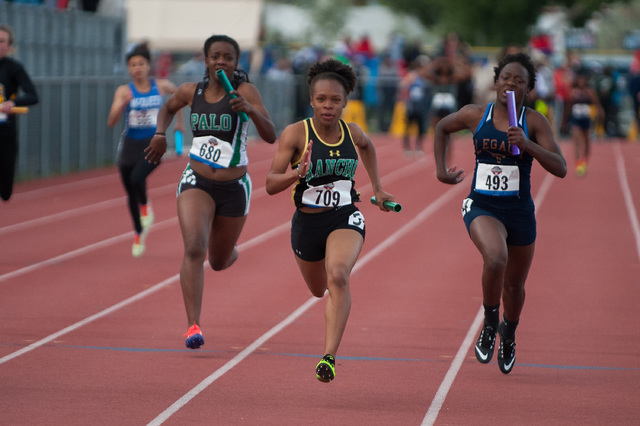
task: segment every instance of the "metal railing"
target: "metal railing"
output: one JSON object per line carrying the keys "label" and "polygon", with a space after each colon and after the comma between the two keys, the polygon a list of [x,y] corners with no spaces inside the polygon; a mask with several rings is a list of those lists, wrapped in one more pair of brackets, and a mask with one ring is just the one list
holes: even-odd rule
{"label": "metal railing", "polygon": [[[107,126],[106,121],[116,88],[130,80],[123,77],[69,77],[65,78],[33,78],[40,100],[38,104],[30,108],[29,113],[18,118],[19,144],[18,164],[16,176],[17,180],[24,180],[91,169],[115,164],[117,147],[123,127],[122,119],[113,129]],[[294,120],[294,112],[295,80],[270,81],[263,78],[252,78],[252,82],[259,88],[265,105],[271,116],[279,133],[288,124]],[[188,108],[183,111],[183,120],[187,129],[184,136],[186,146],[193,135],[189,129]],[[172,132],[169,132],[169,150],[175,150]],[[250,136],[256,136],[255,128],[250,126]],[[183,82],[173,79],[176,84]]]}

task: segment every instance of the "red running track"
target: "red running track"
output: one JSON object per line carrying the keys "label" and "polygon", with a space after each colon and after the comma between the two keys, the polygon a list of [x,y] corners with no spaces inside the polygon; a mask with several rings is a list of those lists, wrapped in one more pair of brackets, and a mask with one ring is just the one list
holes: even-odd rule
{"label": "red running track", "polygon": [[[471,424],[568,425],[636,424],[640,415],[640,268],[640,145],[601,141],[595,144],[587,177],[556,179],[534,166],[533,191],[537,206],[538,230],[537,252],[527,285],[527,300],[518,332],[516,365],[510,376],[501,374],[495,362],[479,365],[471,349],[481,324],[480,257],[467,236],[460,214],[461,201],[468,192],[470,177],[454,188],[436,181],[432,155],[405,158],[398,140],[374,136],[383,184],[405,207],[400,214],[380,212],[366,201],[360,205],[367,222],[367,242],[352,277],[353,310],[338,355],[337,378],[328,385],[315,380],[314,369],[323,349],[325,300],[313,298],[300,278],[289,245],[289,223],[293,208],[287,192],[270,197],[264,191],[265,178],[276,147],[261,143],[249,146],[254,187],[251,212],[240,241],[240,260],[229,270],[216,273],[207,269],[202,322],[206,345],[198,351],[186,350],[182,336],[187,326],[178,279],[182,245],[175,212],[175,188],[186,158],[166,159],[148,181],[157,221],[149,234],[147,251],[141,259],[131,258],[132,227],[116,168],[18,184],[13,200],[0,206],[0,425],[73,425],[101,424],[339,425],[467,425]],[[471,173],[474,165],[470,138],[460,136],[454,144],[454,161]],[[365,201],[372,195],[362,166],[355,181]],[[572,146],[561,144],[572,170]]]}

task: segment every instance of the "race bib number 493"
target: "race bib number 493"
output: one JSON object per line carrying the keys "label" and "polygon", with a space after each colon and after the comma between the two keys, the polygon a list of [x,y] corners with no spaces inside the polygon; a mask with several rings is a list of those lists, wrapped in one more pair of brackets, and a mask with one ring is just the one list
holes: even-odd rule
{"label": "race bib number 493", "polygon": [[519,192],[520,177],[518,165],[503,165],[479,163],[477,169],[476,179],[474,187],[475,191],[482,194],[494,196],[517,196]]}

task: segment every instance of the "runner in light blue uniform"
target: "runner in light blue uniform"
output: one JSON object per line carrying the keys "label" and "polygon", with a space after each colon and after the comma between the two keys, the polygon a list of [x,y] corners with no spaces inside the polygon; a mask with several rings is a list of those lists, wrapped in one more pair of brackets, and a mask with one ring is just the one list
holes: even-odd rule
{"label": "runner in light blue uniform", "polygon": [[[126,55],[127,66],[132,82],[119,86],[116,90],[107,122],[110,127],[114,127],[122,116],[124,120],[124,129],[118,146],[117,159],[122,182],[128,197],[128,206],[133,222],[135,233],[134,242],[132,246],[132,255],[139,258],[145,251],[145,236],[153,221],[153,213],[147,198],[146,179],[158,165],[145,160],[145,151],[156,131],[157,115],[164,102],[163,94],[176,92],[175,84],[163,79],[155,80],[149,77],[150,71],[150,53],[145,44],[133,47]],[[182,129],[182,120],[176,122],[176,129]]]}

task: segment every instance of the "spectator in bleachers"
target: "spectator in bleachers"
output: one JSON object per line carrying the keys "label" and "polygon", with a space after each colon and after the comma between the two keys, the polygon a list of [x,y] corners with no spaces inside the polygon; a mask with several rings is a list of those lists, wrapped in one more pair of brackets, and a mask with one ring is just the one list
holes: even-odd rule
{"label": "spectator in bleachers", "polygon": [[206,68],[204,55],[202,51],[198,51],[186,62],[177,68],[175,72],[176,75],[187,76],[197,76],[199,77],[204,76],[207,71]]}
{"label": "spectator in bleachers", "polygon": [[535,49],[531,51],[531,57],[536,67],[537,73],[536,85],[534,89],[530,91],[528,104],[546,117],[555,129],[554,105],[555,91],[553,71],[550,66],[548,57],[540,50]]}
{"label": "spectator in bleachers", "polygon": [[398,83],[399,75],[397,66],[389,53],[382,54],[382,60],[378,70],[378,87],[380,99],[378,103],[378,130],[382,132],[387,132],[390,127],[395,104],[398,87]]}
{"label": "spectator in bleachers", "polygon": [[[411,155],[413,151],[418,154],[424,154],[424,149],[423,144],[425,136],[429,127],[428,120],[430,107],[432,99],[432,86],[429,79],[430,67],[429,58],[425,56],[420,56],[414,60],[411,65],[410,70],[400,83],[400,95],[405,105],[406,117],[406,122],[403,140],[403,148],[406,155]],[[412,132],[416,132],[416,139],[414,150],[411,150],[410,137]]]}
{"label": "spectator in bleachers", "polygon": [[619,81],[620,75],[612,66],[608,65],[603,68],[601,72],[596,75],[594,85],[604,112],[604,118],[602,124],[606,137],[620,137],[618,118],[619,100]]}
{"label": "spectator in bleachers", "polygon": [[570,95],[576,71],[580,68],[581,61],[579,56],[574,52],[568,52],[564,63],[559,67],[554,70],[554,81],[556,96],[556,102],[558,110],[558,114],[560,114],[560,135],[568,135],[570,131],[570,125],[569,121],[570,115]]}

